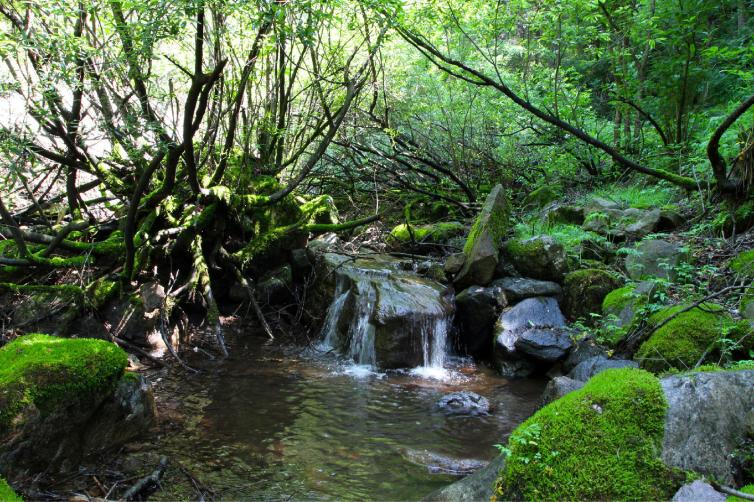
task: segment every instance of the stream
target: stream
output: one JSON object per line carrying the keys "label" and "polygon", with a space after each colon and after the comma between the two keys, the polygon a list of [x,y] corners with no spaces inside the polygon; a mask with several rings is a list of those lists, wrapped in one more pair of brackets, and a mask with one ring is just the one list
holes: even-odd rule
{"label": "stream", "polygon": [[[189,363],[202,370],[194,376],[153,378],[163,422],[170,424],[156,439],[133,450],[168,456],[180,467],[183,474],[211,490],[212,498],[281,500],[417,500],[486,464],[498,454],[494,444],[504,442],[511,431],[535,410],[545,384],[542,380],[506,380],[489,368],[450,354],[448,338],[454,304],[443,286],[402,270],[394,260],[344,262],[342,258],[332,255],[337,282],[319,339],[306,347],[277,340],[269,342],[249,334],[252,329],[242,328],[229,338],[231,357],[212,361],[198,353]],[[445,394],[463,390],[474,392],[490,400],[491,414],[480,416],[449,415],[436,404]],[[156,492],[154,499],[196,496],[169,489]]]}
{"label": "stream", "polygon": [[[450,358],[447,381],[425,378],[398,370],[376,375],[333,355],[317,355],[301,348],[260,345],[260,338],[253,338],[243,345],[234,347],[231,358],[221,362],[205,361],[202,373],[181,382],[156,381],[158,399],[169,393],[172,398],[161,403],[161,409],[181,417],[182,426],[163,434],[140,449],[162,453],[178,461],[219,498],[234,499],[356,500],[416,500],[459,478],[439,470],[449,459],[489,461],[498,453],[493,445],[501,441],[521,422],[534,411],[545,382],[533,380],[508,381],[467,360]],[[493,413],[479,417],[448,416],[435,406],[441,395],[458,390],[470,390],[489,398]],[[157,492],[152,498],[168,500],[180,495],[169,490]]]}

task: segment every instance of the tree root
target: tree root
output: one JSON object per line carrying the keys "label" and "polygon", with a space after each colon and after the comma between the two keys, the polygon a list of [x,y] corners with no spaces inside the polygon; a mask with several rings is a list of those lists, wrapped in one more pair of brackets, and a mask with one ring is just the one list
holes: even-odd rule
{"label": "tree root", "polygon": [[127,501],[134,500],[137,496],[144,499],[160,487],[160,481],[168,464],[168,460],[166,456],[162,456],[156,469],[149,475],[139,480],[129,489],[125,493],[121,499]]}
{"label": "tree root", "polygon": [[270,339],[274,339],[275,338],[271,329],[255,297],[255,290],[247,279],[242,273],[239,268],[235,266],[230,256],[224,248],[220,248],[219,253],[221,258],[226,266],[231,269],[239,283],[245,288],[251,305],[258,319],[264,330]]}

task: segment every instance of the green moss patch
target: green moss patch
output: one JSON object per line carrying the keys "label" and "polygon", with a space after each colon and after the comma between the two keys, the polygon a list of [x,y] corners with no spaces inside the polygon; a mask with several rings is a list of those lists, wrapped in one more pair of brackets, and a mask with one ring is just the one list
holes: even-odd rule
{"label": "green moss patch", "polygon": [[[691,310],[679,314],[654,332],[650,338],[641,345],[635,358],[643,368],[656,372],[677,368],[683,370],[693,368],[706,353],[705,359],[716,359],[719,353],[716,346],[721,339],[737,339],[743,337],[741,331],[747,329],[742,323],[737,323],[720,306],[713,304],[703,304]],[[648,321],[650,325],[658,325],[688,306],[678,305],[661,310],[653,315]]]}
{"label": "green moss patch", "polygon": [[729,264],[730,269],[740,276],[752,279],[754,278],[754,250],[750,250],[741,253],[731,260]]}
{"label": "green moss patch", "polygon": [[17,495],[7,482],[0,476],[0,502],[22,502],[23,499]]}
{"label": "green moss patch", "polygon": [[495,498],[506,500],[668,500],[683,480],[660,461],[667,403],[658,379],[646,371],[625,368],[607,370],[594,377],[581,389],[571,393],[541,409],[516,429],[509,439],[507,451],[508,460],[496,483]]}
{"label": "green moss patch", "polygon": [[409,225],[403,224],[399,225],[393,228],[389,237],[401,243],[407,243],[412,241],[411,234],[416,242],[427,242],[436,243],[441,242],[456,236],[463,235],[466,226],[459,222],[441,222],[439,223],[424,225],[411,225],[409,230]]}
{"label": "green moss patch", "polygon": [[127,363],[126,353],[115,345],[106,341],[91,339],[66,339],[39,334],[31,334],[19,338],[0,349],[0,431],[10,426],[17,415],[25,407],[33,404],[44,414],[52,411],[62,404],[68,406],[76,404],[85,405],[108,393],[122,376]]}

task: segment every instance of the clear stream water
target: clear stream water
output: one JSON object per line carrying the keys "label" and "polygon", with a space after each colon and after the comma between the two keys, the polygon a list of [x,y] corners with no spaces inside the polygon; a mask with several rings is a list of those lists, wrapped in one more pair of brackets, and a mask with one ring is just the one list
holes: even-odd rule
{"label": "clear stream water", "polygon": [[[197,376],[155,382],[169,428],[143,448],[171,457],[182,469],[213,490],[212,498],[282,500],[417,500],[456,480],[463,467],[483,465],[497,454],[494,444],[503,442],[512,430],[534,411],[545,382],[532,380],[510,381],[468,360],[447,355],[446,339],[452,319],[440,296],[441,287],[397,269],[393,260],[344,266],[318,342],[311,347],[283,346],[277,340],[266,345],[261,339],[240,333],[231,340],[231,358],[212,362],[200,356],[190,363],[203,369]],[[399,337],[411,332],[420,347],[422,363],[417,368],[382,372],[373,369],[376,361],[374,318],[393,323]],[[444,394],[465,389],[487,397],[493,412],[486,417],[448,416],[436,404]],[[195,498],[195,494],[164,490],[157,493],[156,499]],[[176,487],[176,478],[163,483]],[[350,294],[352,307],[344,309]]]}
{"label": "clear stream water", "polygon": [[[158,396],[169,420],[172,413],[179,424],[140,448],[169,456],[214,492],[214,497],[233,500],[417,500],[459,478],[437,470],[437,456],[488,461],[497,454],[494,444],[503,441],[513,428],[533,412],[545,382],[529,380],[508,381],[465,360],[450,358],[446,364],[445,381],[401,371],[379,374],[334,355],[297,347],[265,346],[260,338],[250,337],[232,346],[231,357],[223,361],[204,361],[202,373],[178,382],[157,382]],[[452,417],[435,408],[440,396],[458,390],[471,390],[488,398],[494,408],[492,415],[481,417]],[[178,495],[169,489],[155,494],[155,499],[171,499]]]}

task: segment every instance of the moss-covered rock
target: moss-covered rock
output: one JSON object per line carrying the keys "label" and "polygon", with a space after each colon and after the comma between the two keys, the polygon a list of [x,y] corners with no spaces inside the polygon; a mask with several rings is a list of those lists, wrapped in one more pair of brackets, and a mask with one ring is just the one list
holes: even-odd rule
{"label": "moss-covered rock", "polygon": [[740,253],[730,261],[729,266],[730,269],[739,276],[748,279],[754,279],[754,250],[748,250]]}
{"label": "moss-covered rock", "polygon": [[603,320],[602,325],[602,339],[612,347],[619,342],[633,326],[636,320],[636,314],[647,305],[657,286],[654,282],[645,281],[639,284],[634,283],[611,291],[604,299],[602,305]]}
{"label": "moss-covered rock", "polygon": [[4,479],[0,476],[0,502],[22,502],[22,498],[18,496],[15,492]]}
{"label": "moss-covered rock", "polygon": [[396,242],[404,244],[412,242],[412,235],[415,242],[434,243],[440,243],[454,237],[461,235],[465,232],[465,226],[459,222],[440,222],[438,223],[423,225],[411,225],[401,224],[394,227],[390,233],[390,238]]}
{"label": "moss-covered rock", "polygon": [[541,208],[558,199],[559,195],[553,187],[545,185],[534,190],[527,195],[522,202],[523,207],[530,207]]}
{"label": "moss-covered rock", "polygon": [[44,414],[60,406],[96,401],[115,387],[127,364],[127,357],[124,351],[112,343],[93,339],[64,339],[41,334],[22,336],[0,349],[0,430],[10,426],[24,407],[33,405]]}
{"label": "moss-covered rock", "polygon": [[668,500],[681,483],[679,477],[663,464],[660,458],[667,404],[659,381],[649,373],[636,369],[614,369],[604,371],[591,379],[585,386],[544,407],[516,429],[508,441],[508,460],[496,483],[494,498],[501,500]]}
{"label": "moss-covered rock", "polygon": [[564,299],[563,306],[565,314],[572,319],[581,318],[590,320],[592,313],[597,314],[601,313],[603,301],[608,294],[622,285],[621,279],[615,274],[607,270],[592,268],[572,272],[566,275],[564,281]]}
{"label": "moss-covered rock", "polygon": [[113,343],[92,339],[65,339],[39,334],[33,334],[20,337],[0,349],[0,472],[13,480],[13,475],[26,469],[33,473],[42,469],[73,468],[66,461],[76,462],[81,450],[81,432],[102,403],[113,394],[127,364],[127,355]]}
{"label": "moss-covered rock", "polygon": [[490,192],[481,211],[477,217],[467,238],[463,251],[466,256],[466,259],[463,266],[454,279],[456,286],[460,290],[472,285],[486,285],[492,280],[498,261],[500,246],[509,227],[509,207],[506,195],[502,185],[498,184]]}
{"label": "moss-covered rock", "polygon": [[703,304],[686,312],[680,313],[688,305],[678,305],[661,310],[649,318],[649,324],[657,326],[676,315],[659,328],[640,347],[635,357],[643,368],[657,372],[668,370],[672,368],[687,369],[694,367],[704,356],[704,360],[717,360],[719,356],[718,342],[723,338],[737,339],[742,337],[748,327],[734,321],[724,309],[714,304]]}
{"label": "moss-covered rock", "polygon": [[505,255],[512,262],[514,266],[523,276],[536,279],[560,282],[563,278],[568,266],[564,246],[551,236],[547,235],[543,235],[524,239],[511,239],[505,243]]}

